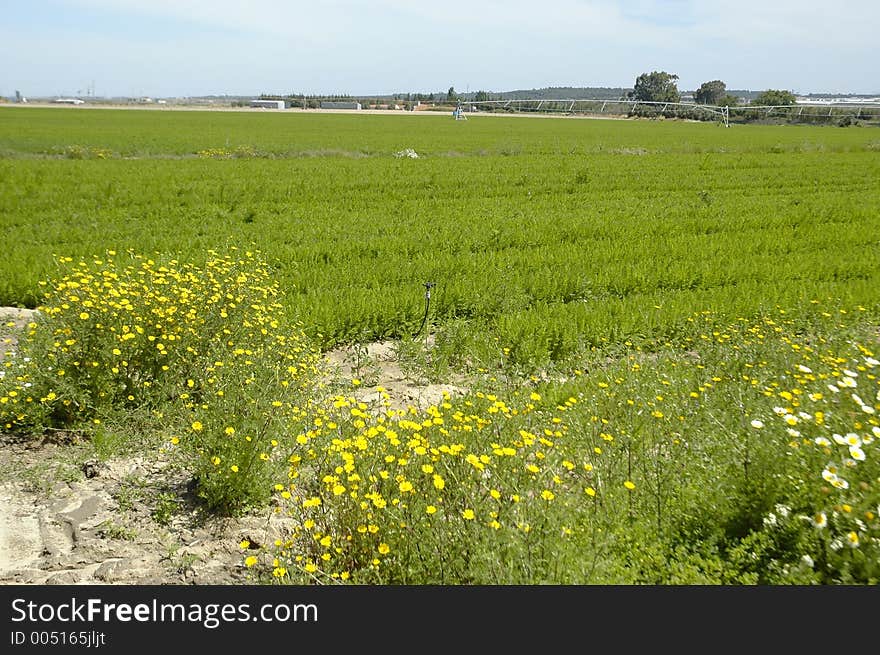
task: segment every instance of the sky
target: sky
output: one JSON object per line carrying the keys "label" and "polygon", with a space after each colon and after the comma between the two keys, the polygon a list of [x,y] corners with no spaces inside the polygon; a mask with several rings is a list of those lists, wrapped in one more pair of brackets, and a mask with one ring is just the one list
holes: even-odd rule
{"label": "sky", "polygon": [[77,95],[174,97],[274,93],[367,95],[418,92],[536,89],[553,86],[632,88],[638,75],[656,70],[678,75],[679,90],[694,90],[706,81],[720,79],[731,89],[786,89],[798,93],[880,94],[880,2],[876,0],[715,0],[711,2],[684,0],[371,0],[247,0],[0,0],[0,95],[11,96],[16,90],[33,97]]}

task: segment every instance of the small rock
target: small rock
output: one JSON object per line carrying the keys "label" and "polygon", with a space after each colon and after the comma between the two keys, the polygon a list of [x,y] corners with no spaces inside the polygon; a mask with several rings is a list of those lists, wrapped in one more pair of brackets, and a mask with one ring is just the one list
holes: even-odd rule
{"label": "small rock", "polygon": [[75,571],[62,571],[47,578],[44,584],[49,585],[69,585],[79,583],[79,574]]}
{"label": "small rock", "polygon": [[108,560],[102,563],[94,572],[94,578],[107,582],[111,582],[121,577],[128,563],[128,559],[117,559],[113,560]]}
{"label": "small rock", "polygon": [[96,460],[86,460],[82,465],[82,471],[84,475],[87,479],[91,479],[97,477],[99,474],[100,463]]}

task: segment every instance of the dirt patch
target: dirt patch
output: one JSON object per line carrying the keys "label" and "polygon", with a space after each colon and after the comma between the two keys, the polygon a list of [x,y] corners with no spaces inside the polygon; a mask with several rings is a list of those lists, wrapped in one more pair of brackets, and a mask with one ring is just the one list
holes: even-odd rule
{"label": "dirt patch", "polygon": [[451,383],[438,384],[429,382],[413,372],[405,371],[400,361],[396,344],[392,340],[372,343],[354,345],[330,351],[324,355],[333,375],[344,380],[357,380],[361,383],[352,389],[354,397],[364,402],[384,404],[390,409],[398,410],[413,407],[422,409],[443,402],[445,396],[453,397],[467,392],[464,379],[458,379]]}
{"label": "dirt patch", "polygon": [[204,515],[189,490],[187,474],[163,460],[160,451],[101,462],[82,458],[87,451],[69,443],[17,441],[7,437],[0,440],[0,570],[0,584],[245,584],[253,582],[245,565],[240,542],[265,543],[281,535],[286,522],[269,511],[231,520]]}
{"label": "dirt patch", "polygon": [[36,310],[13,307],[0,307],[0,361],[11,352],[13,352],[18,340],[18,335],[36,316]]}

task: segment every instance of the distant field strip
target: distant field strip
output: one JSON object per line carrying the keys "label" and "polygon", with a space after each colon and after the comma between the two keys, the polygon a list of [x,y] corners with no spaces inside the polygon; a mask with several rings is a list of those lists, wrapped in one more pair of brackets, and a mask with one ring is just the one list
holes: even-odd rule
{"label": "distant field strip", "polygon": [[[39,301],[39,281],[53,272],[52,255],[91,256],[108,249],[156,252],[194,262],[205,261],[208,250],[236,246],[261,250],[274,266],[288,307],[323,344],[408,335],[422,322],[424,281],[435,281],[431,318],[434,325],[466,320],[476,333],[495,338],[524,360],[560,359],[583,345],[621,341],[634,336],[672,336],[687,328],[687,317],[705,308],[729,316],[752,315],[778,305],[797,310],[817,298],[833,297],[876,313],[880,307],[880,132],[867,128],[734,126],[672,122],[481,118],[458,122],[445,115],[413,121],[384,116],[4,109],[0,112],[0,225],[5,255],[0,260],[0,303],[33,305]],[[417,151],[419,159],[393,157],[405,147]]]}

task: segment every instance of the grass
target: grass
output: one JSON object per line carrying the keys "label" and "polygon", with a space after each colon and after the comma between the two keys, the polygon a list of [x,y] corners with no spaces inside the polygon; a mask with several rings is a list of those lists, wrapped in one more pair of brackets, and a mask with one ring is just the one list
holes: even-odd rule
{"label": "grass", "polygon": [[[678,332],[690,311],[709,307],[733,317],[828,296],[876,306],[878,213],[876,138],[872,130],[805,127],[719,127],[706,124],[480,118],[462,124],[440,116],[403,120],[394,117],[168,112],[78,112],[3,109],[0,146],[16,154],[0,161],[5,183],[0,193],[4,237],[18,245],[3,263],[0,303],[34,305],[39,301],[38,280],[53,273],[51,253],[88,257],[107,248],[171,254],[187,261],[204,262],[207,250],[222,244],[252,244],[267,255],[289,311],[322,346],[403,336],[416,330],[422,318],[424,282],[435,281],[431,320],[434,327],[465,319],[470,329],[455,347],[484,362],[495,339],[512,350],[512,358],[532,368],[561,359],[582,347]],[[114,158],[86,160],[19,158],[72,142],[120,154]],[[221,132],[235,148],[245,143],[258,155],[234,159],[198,158]],[[369,155],[363,158],[289,156],[291,144],[315,150],[343,147]],[[418,161],[391,156],[405,144],[424,154]],[[124,145],[145,149],[141,159],[123,159]]]}

